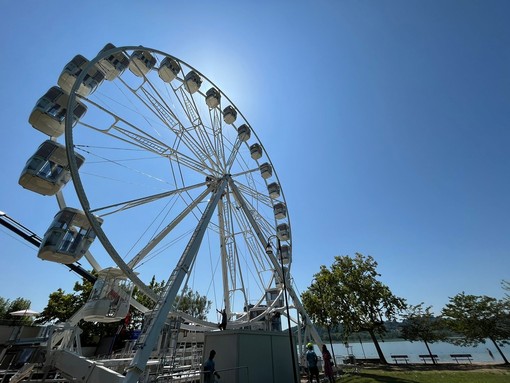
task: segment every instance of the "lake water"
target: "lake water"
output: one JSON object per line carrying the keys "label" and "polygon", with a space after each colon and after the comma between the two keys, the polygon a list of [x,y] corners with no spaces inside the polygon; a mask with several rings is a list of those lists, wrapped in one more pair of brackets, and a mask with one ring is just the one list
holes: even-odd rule
{"label": "lake water", "polygon": [[[450,356],[450,354],[471,354],[475,363],[504,363],[503,359],[491,341],[487,341],[484,345],[480,343],[477,347],[463,347],[444,342],[428,343],[432,354],[438,355],[438,362],[450,363],[455,362]],[[380,341],[379,344],[388,362],[394,363],[391,354],[405,354],[409,356],[409,363],[423,363],[423,360],[419,358],[419,355],[428,354],[427,348],[423,342],[397,341]],[[341,362],[347,355],[352,354],[358,359],[379,358],[373,342],[362,342],[350,343],[348,348],[342,343],[333,343],[333,349],[337,361]],[[510,360],[510,345],[504,347],[500,347],[508,360]],[[491,357],[489,350],[491,351],[494,358]],[[328,349],[332,348],[327,344]]]}

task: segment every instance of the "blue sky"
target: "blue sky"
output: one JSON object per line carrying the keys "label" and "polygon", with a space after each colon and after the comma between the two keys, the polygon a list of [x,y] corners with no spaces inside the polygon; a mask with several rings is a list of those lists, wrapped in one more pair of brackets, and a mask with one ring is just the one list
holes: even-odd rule
{"label": "blue sky", "polygon": [[[80,8],[68,2],[2,1],[0,17],[1,46],[5,58],[0,63],[3,139],[0,209],[42,236],[58,208],[54,198],[40,196],[21,188],[17,182],[23,166],[43,139],[28,123],[28,116],[37,99],[55,82],[62,68],[76,53],[91,58],[109,41],[117,46],[142,45],[167,52],[194,66],[217,84],[243,113],[266,147],[283,186],[292,222],[294,263],[291,271],[299,292],[304,291],[321,265],[331,265],[335,255],[371,254],[378,263],[382,281],[396,294],[415,304],[424,302],[438,312],[451,296],[461,292],[502,298],[501,280],[510,280],[510,190],[509,171],[510,121],[510,3],[504,1],[265,1],[258,2],[196,1],[178,3],[159,1],[89,2]],[[49,294],[60,287],[70,292],[77,277],[62,266],[39,260],[34,250],[1,227],[0,232],[0,296],[10,299],[20,296],[32,300],[32,309],[43,310]]]}

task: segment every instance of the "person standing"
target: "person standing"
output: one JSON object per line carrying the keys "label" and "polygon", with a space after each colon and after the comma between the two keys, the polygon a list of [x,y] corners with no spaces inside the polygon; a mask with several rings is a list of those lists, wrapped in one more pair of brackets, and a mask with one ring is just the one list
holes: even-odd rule
{"label": "person standing", "polygon": [[322,355],[324,366],[324,372],[330,383],[334,383],[333,370],[332,365],[333,367],[333,363],[331,354],[327,348],[325,344],[323,344],[322,349]]}
{"label": "person standing", "polygon": [[219,379],[220,379],[220,375],[216,372],[214,358],[216,354],[215,350],[211,350],[209,356],[209,357],[206,361],[203,366],[204,378],[204,383],[212,383],[216,380],[214,380],[214,376],[215,376]]}
{"label": "person standing", "polygon": [[227,324],[227,317],[226,310],[224,309],[220,310],[222,311],[218,310],[216,311],[221,314],[221,322],[218,326],[221,331],[226,330]]}
{"label": "person standing", "polygon": [[318,358],[316,354],[313,349],[313,344],[308,342],[307,347],[306,357],[309,377],[309,383],[313,383],[313,379],[315,376],[317,383],[320,383],[319,377],[318,362]]}

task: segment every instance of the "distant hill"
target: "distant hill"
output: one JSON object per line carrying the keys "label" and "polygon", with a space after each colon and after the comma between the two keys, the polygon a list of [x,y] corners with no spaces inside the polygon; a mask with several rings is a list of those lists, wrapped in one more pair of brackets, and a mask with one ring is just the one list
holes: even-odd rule
{"label": "distant hill", "polygon": [[[384,323],[387,331],[381,339],[387,340],[398,339],[402,339],[400,331],[400,327],[402,324],[402,322],[394,321],[388,321]],[[330,333],[332,341],[337,342],[344,342],[345,340],[343,334],[342,324],[339,326],[331,329]],[[349,335],[348,342],[363,340],[361,341],[371,341],[370,335],[366,332],[360,332]],[[327,329],[316,325],[316,328],[322,340],[328,340],[329,337]],[[297,335],[297,327],[293,327],[293,332]]]}

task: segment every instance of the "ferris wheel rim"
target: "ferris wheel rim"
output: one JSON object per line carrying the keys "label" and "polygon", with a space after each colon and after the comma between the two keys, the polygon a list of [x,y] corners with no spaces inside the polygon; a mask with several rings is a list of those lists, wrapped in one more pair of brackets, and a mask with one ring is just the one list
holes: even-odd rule
{"label": "ferris wheel rim", "polygon": [[[155,300],[157,297],[144,281],[139,278],[122,258],[118,253],[115,247],[111,242],[93,213],[79,172],[75,156],[75,150],[73,134],[73,130],[71,114],[77,99],[77,90],[79,86],[83,81],[88,69],[93,67],[103,58],[113,53],[120,52],[126,52],[138,50],[145,50],[163,56],[172,58],[183,64],[187,67],[195,71],[217,89],[221,89],[199,71],[182,60],[165,52],[151,48],[139,46],[122,46],[100,53],[88,63],[86,67],[77,78],[70,92],[70,96],[68,101],[65,122],[65,144],[68,161],[73,183],[79,200],[84,212],[88,219],[98,238],[114,262],[135,285],[142,290],[143,293]],[[235,107],[235,105],[222,91],[221,94],[231,105]],[[266,150],[263,149],[268,161],[272,166],[272,162]],[[278,176],[273,166],[274,177],[280,185]],[[286,203],[282,188],[280,199]],[[246,122],[247,121],[244,117],[239,109],[235,108]],[[254,130],[253,133],[258,142],[261,142]],[[290,217],[286,217],[290,228]],[[288,240],[289,244],[291,244],[291,239]],[[271,238],[266,238],[268,242]]]}

